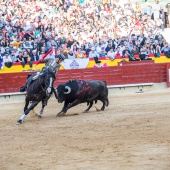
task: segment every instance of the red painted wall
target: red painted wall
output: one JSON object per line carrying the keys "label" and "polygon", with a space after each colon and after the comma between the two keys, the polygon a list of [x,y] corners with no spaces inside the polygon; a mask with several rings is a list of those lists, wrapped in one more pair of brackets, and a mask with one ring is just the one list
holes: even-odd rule
{"label": "red painted wall", "polygon": [[[60,70],[56,76],[57,81],[56,79],[55,86],[59,84],[67,82],[70,79],[93,80],[106,80],[108,85],[132,84],[141,83],[150,83],[148,82],[156,83],[165,82],[168,80],[166,79],[167,73],[167,65],[166,63],[156,64],[152,62],[154,61],[141,61],[139,62],[135,62],[119,63],[119,66],[100,68],[89,68],[85,69],[67,70]],[[25,84],[28,72],[25,72],[21,73],[12,73],[0,74],[0,93],[17,92],[19,91],[19,87],[20,87]]]}

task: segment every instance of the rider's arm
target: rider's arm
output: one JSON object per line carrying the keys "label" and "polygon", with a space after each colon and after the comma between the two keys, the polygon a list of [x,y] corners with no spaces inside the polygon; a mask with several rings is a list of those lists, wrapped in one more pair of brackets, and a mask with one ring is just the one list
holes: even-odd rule
{"label": "rider's arm", "polygon": [[41,62],[43,63],[47,63],[50,59],[49,58],[47,59],[42,59]]}

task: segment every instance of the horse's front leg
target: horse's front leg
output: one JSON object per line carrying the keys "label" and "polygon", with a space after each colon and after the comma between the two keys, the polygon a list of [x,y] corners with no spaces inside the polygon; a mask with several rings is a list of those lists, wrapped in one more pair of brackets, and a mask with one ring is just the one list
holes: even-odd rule
{"label": "horse's front leg", "polygon": [[43,115],[44,108],[46,105],[46,101],[42,100],[42,107],[38,115],[38,118],[42,118],[42,113]]}
{"label": "horse's front leg", "polygon": [[39,103],[39,101],[36,101],[32,102],[29,108],[24,111],[24,112],[20,118],[17,122],[16,125],[17,123],[17,125],[22,123],[27,115],[30,111],[31,110],[33,110],[35,106]]}
{"label": "horse's front leg", "polygon": [[38,115],[38,118],[42,118],[43,110],[44,112],[44,107],[47,105],[48,101],[52,94],[52,91],[51,94],[50,93],[48,97],[47,95],[43,98],[42,103],[42,107]]}
{"label": "horse's front leg", "polygon": [[28,97],[26,97],[25,100],[24,112],[28,109],[29,101]]}

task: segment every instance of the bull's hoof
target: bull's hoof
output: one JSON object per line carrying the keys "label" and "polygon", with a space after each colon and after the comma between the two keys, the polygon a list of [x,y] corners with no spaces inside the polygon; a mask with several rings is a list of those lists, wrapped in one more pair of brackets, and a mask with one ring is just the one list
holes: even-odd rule
{"label": "bull's hoof", "polygon": [[56,116],[56,117],[60,117],[65,115],[65,112],[59,112]]}
{"label": "bull's hoof", "polygon": [[21,121],[23,120],[19,119],[16,124],[17,125],[19,125],[23,122]]}

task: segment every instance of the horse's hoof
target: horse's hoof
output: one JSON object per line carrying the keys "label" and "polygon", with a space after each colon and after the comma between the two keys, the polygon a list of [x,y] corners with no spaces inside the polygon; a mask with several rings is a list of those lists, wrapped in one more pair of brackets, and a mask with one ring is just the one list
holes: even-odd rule
{"label": "horse's hoof", "polygon": [[42,118],[42,115],[38,115],[38,118]]}
{"label": "horse's hoof", "polygon": [[88,113],[88,110],[86,110],[82,113]]}
{"label": "horse's hoof", "polygon": [[16,124],[17,125],[19,125],[23,122],[21,121],[23,120],[19,119]]}

